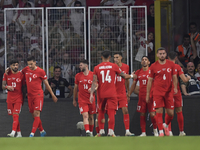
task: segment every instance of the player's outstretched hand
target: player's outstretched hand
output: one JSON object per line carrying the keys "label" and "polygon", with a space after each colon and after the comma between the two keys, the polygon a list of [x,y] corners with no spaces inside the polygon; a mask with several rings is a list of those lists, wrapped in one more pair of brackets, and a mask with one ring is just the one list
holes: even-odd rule
{"label": "player's outstretched hand", "polygon": [[9,66],[5,71],[5,73],[7,76],[10,70]]}
{"label": "player's outstretched hand", "polygon": [[52,98],[55,103],[58,101],[58,98],[54,95],[53,94]]}
{"label": "player's outstretched hand", "polygon": [[77,105],[77,104],[76,100],[73,100],[73,106],[76,107]]}
{"label": "player's outstretched hand", "polygon": [[90,103],[93,103],[94,99],[94,98],[93,94],[90,94]]}
{"label": "player's outstretched hand", "polygon": [[7,90],[12,91],[14,91],[14,87],[10,86],[7,86]]}

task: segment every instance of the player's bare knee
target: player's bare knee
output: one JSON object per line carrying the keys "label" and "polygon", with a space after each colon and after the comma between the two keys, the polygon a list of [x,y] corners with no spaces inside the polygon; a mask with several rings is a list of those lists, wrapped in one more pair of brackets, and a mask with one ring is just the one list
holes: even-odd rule
{"label": "player's bare knee", "polygon": [[[101,121],[101,123],[105,123],[105,119],[104,117]],[[109,122],[109,117],[108,120]]]}
{"label": "player's bare knee", "polygon": [[147,114],[143,113],[140,113],[140,116],[145,116]]}
{"label": "player's bare knee", "polygon": [[122,107],[122,110],[123,114],[128,114],[128,108],[126,107]]}
{"label": "player's bare knee", "polygon": [[34,111],[33,113],[33,117],[40,117],[40,111]]}
{"label": "player's bare knee", "polygon": [[155,116],[155,112],[150,112],[150,117],[154,117]]}
{"label": "player's bare knee", "polygon": [[179,108],[175,108],[175,112],[177,113],[182,112],[182,107],[177,107]]}

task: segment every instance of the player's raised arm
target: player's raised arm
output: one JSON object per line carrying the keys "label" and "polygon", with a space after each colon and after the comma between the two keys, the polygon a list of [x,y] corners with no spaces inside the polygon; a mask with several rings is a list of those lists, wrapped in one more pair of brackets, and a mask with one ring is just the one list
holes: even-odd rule
{"label": "player's raised arm", "polygon": [[90,102],[92,103],[94,99],[94,98],[93,94],[97,86],[98,87],[97,83],[98,85],[97,80],[97,75],[94,74],[93,76],[93,80],[91,88],[90,97]]}
{"label": "player's raised arm", "polygon": [[73,104],[75,108],[77,105],[76,99],[77,95],[78,91],[77,93],[78,89],[78,85],[76,83],[74,86],[73,99]]}
{"label": "player's raised arm", "polygon": [[172,82],[173,80],[174,90],[174,94],[177,94],[178,90],[177,89],[178,80],[177,79],[177,75],[175,73],[173,76]]}
{"label": "player's raised arm", "polygon": [[146,102],[149,103],[150,95],[150,91],[152,86],[153,78],[149,77],[148,76],[147,89],[146,98]]}
{"label": "player's raised arm", "polygon": [[183,80],[182,81],[186,83],[187,82],[192,78],[190,76],[186,76],[183,74],[182,73],[179,77]]}
{"label": "player's raised arm", "polygon": [[58,99],[57,98],[54,94],[49,84],[47,79],[43,80],[43,82],[44,83],[46,88],[49,92],[51,95],[54,102],[56,103]]}

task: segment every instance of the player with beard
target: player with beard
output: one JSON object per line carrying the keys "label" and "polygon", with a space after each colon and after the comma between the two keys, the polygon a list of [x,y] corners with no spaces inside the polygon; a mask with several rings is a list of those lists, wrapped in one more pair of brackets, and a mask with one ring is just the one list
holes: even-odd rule
{"label": "player with beard", "polygon": [[[84,61],[80,61],[79,67],[81,71],[81,72],[76,74],[75,78],[74,93],[73,100],[73,104],[76,108],[77,104],[76,99],[78,92],[78,101],[80,113],[81,113],[83,117],[83,121],[86,133],[86,136],[93,136],[94,120],[93,114],[97,113],[96,112],[96,108],[95,101],[91,104],[89,99],[90,97],[90,89],[92,84],[93,76],[93,72],[89,71],[88,66],[89,64],[87,60],[82,60]],[[78,91],[79,88],[79,93]]]}
{"label": "player with beard", "polygon": [[5,90],[7,89],[8,90],[7,101],[7,107],[8,115],[12,115],[13,119],[12,132],[9,134],[7,135],[10,137],[14,137],[17,130],[17,136],[15,137],[22,137],[20,129],[19,117],[19,113],[20,113],[23,100],[22,88],[25,83],[24,76],[22,72],[18,71],[19,63],[17,60],[12,60],[10,63],[10,67],[11,71],[7,74],[4,73],[2,85],[2,89]]}
{"label": "player with beard", "polygon": [[115,120],[115,112],[117,109],[117,103],[118,103],[116,90],[115,83],[116,74],[126,79],[133,78],[134,75],[132,73],[131,75],[125,74],[121,70],[116,64],[109,62],[111,55],[110,56],[111,51],[104,50],[101,54],[102,61],[103,62],[96,66],[95,65],[93,79],[90,96],[90,102],[93,103],[94,101],[94,94],[93,94],[98,83],[98,87],[97,91],[99,98],[97,99],[98,109],[98,117],[99,131],[100,129],[98,136],[102,136],[105,135],[104,125],[105,121],[104,122],[105,108],[106,108],[108,116],[109,116],[108,127],[108,136],[116,137],[115,136],[114,132]]}
{"label": "player with beard", "polygon": [[[172,120],[174,115],[174,107],[173,94],[177,94],[177,77],[175,69],[175,65],[173,62],[166,59],[167,54],[166,49],[162,47],[157,50],[157,53],[158,61],[157,61],[151,65],[149,72],[147,87],[146,102],[149,103],[150,101],[150,92],[153,81],[153,103],[156,110],[157,123],[159,131],[159,136],[164,136],[163,129],[163,127],[165,131],[165,135],[169,136],[169,133],[168,126]],[[163,107],[165,107],[168,115],[166,119],[165,125],[163,125]]]}
{"label": "player with beard", "polygon": [[[118,108],[121,108],[122,110],[124,123],[125,129],[126,131],[125,136],[134,136],[134,134],[129,131],[129,123],[130,125],[129,116],[128,107],[128,103],[130,100],[130,95],[129,97],[126,93],[126,89],[128,94],[129,90],[129,81],[127,78],[126,80],[121,77],[122,76],[117,76],[116,81],[116,88],[118,103]],[[129,66],[123,63],[122,62],[122,53],[120,52],[116,52],[114,55],[114,61],[125,74],[129,74]]]}
{"label": "player with beard", "polygon": [[133,91],[135,90],[136,84],[139,81],[140,88],[139,93],[139,99],[137,107],[137,111],[140,112],[140,124],[142,132],[143,133],[139,136],[146,136],[146,117],[145,117],[147,110],[148,109],[151,119],[153,126],[153,128],[154,136],[158,136],[157,126],[156,121],[155,113],[155,109],[153,105],[153,100],[151,96],[150,96],[151,98],[149,103],[146,103],[146,96],[147,84],[149,73],[149,66],[150,62],[147,56],[143,56],[141,60],[141,62],[142,68],[136,71],[135,73],[136,77],[133,82],[129,93],[128,95],[130,96]]}
{"label": "player with beard", "polygon": [[[184,120],[182,110],[183,103],[182,102],[182,96],[179,84],[179,82],[177,88],[178,88],[178,92],[175,96],[174,94],[174,103],[175,111],[177,115],[177,119],[179,127],[180,134],[178,135],[180,136],[184,136],[186,135],[184,131]],[[177,78],[179,77],[183,80],[181,81],[187,82],[192,78],[189,76],[186,77],[184,74],[183,69],[179,66],[181,65],[175,64],[175,68],[177,72]],[[169,60],[173,62],[174,64],[177,58],[176,53],[172,51],[171,51],[168,56]],[[173,134],[171,130],[171,124],[170,122],[169,127],[170,135],[172,136]],[[166,112],[165,116],[165,120],[166,120],[168,115]]]}

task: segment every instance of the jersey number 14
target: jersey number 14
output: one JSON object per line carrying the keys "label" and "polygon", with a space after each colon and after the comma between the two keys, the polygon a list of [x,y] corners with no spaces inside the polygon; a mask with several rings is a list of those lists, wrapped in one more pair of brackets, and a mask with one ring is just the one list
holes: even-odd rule
{"label": "jersey number 14", "polygon": [[111,82],[110,70],[107,70],[106,72],[106,76],[103,69],[100,73],[102,76],[102,82],[103,84],[106,80],[108,83],[112,83]]}

